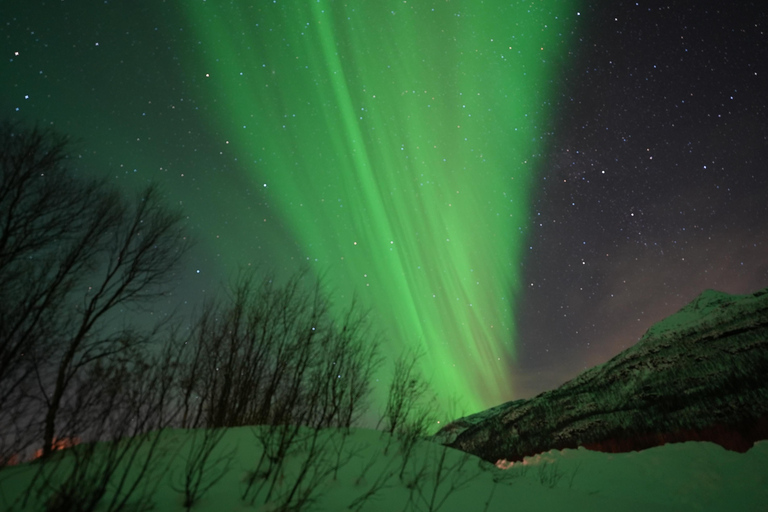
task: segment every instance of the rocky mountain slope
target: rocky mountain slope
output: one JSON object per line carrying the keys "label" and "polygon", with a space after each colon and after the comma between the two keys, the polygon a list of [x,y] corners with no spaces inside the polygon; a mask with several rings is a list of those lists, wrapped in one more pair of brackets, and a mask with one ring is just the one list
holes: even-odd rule
{"label": "rocky mountain slope", "polygon": [[435,440],[493,462],[503,459],[513,461],[548,450],[579,447],[610,452],[639,450],[672,442],[702,440],[715,442],[730,450],[747,451],[756,440],[768,439],[768,288],[752,294],[739,296],[708,290],[678,312],[651,327],[636,344],[605,363],[588,370],[558,388],[530,399],[513,401],[450,423],[435,435]]}

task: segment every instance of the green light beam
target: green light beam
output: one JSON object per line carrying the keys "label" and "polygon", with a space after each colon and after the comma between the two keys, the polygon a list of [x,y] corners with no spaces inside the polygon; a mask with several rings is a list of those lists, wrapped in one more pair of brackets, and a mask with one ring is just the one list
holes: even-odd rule
{"label": "green light beam", "polygon": [[[500,5],[475,2],[351,2],[343,4],[322,0],[313,2],[239,3],[224,5],[201,2],[186,2],[187,16],[200,41],[200,51],[186,67],[201,80],[210,123],[227,138],[242,167],[263,190],[263,199],[275,205],[289,232],[318,271],[328,270],[331,285],[340,299],[356,292],[373,309],[378,325],[387,330],[389,355],[396,356],[405,347],[424,348],[423,368],[444,402],[454,397],[468,414],[514,398],[511,364],[516,358],[514,308],[522,293],[520,270],[525,249],[529,202],[536,175],[535,159],[546,130],[552,78],[565,47],[565,21],[570,14],[568,2],[531,2]],[[274,248],[277,256],[288,249]]]}

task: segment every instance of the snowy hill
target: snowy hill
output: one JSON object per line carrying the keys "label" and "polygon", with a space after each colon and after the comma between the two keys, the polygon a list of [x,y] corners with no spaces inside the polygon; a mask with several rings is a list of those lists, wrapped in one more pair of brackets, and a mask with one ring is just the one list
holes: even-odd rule
{"label": "snowy hill", "polygon": [[288,425],[156,431],[117,442],[67,446],[48,459],[0,468],[0,510],[95,511],[139,510],[186,511],[403,511],[494,511],[524,509],[578,512],[599,510],[654,511],[766,510],[768,496],[768,441],[754,441],[768,438],[768,381],[768,289],[751,295],[733,296],[709,290],[674,315],[653,326],[636,345],[558,388],[528,400],[513,401],[451,423],[431,438],[421,439],[403,432],[397,435],[366,429],[313,429]]}
{"label": "snowy hill", "polygon": [[[503,470],[470,455],[427,441],[418,441],[408,455],[403,444],[381,432],[358,429],[345,438],[339,431],[325,431],[318,441],[325,449],[308,460],[306,449],[290,453],[277,479],[270,498],[266,498],[268,485],[255,492],[267,479],[258,479],[249,492],[247,484],[261,455],[252,427],[228,428],[199,472],[204,486],[216,482],[192,504],[191,511],[254,511],[297,510],[284,505],[297,502],[288,498],[291,491],[307,498],[300,510],[393,512],[406,511],[480,512],[513,510],[584,511],[608,510],[645,511],[763,510],[768,500],[768,442],[759,442],[745,454],[728,451],[714,444],[693,442],[673,444],[633,453],[608,454],[585,450],[554,450],[532,457]],[[194,459],[190,457],[192,447],[201,445],[203,431],[169,431],[164,434],[161,456],[156,460],[136,495],[128,503],[127,510],[147,496],[145,504],[161,511],[184,511],[184,478]],[[45,510],[45,500],[33,495],[24,509],[19,500],[39,467],[33,463],[4,469],[0,475],[0,510]],[[55,505],[55,489],[73,473],[65,457],[58,467],[51,466],[50,487],[41,495]],[[106,510],[115,486],[111,486],[97,510]],[[128,484],[138,475],[136,470],[128,472]],[[84,493],[91,481],[82,481]]]}

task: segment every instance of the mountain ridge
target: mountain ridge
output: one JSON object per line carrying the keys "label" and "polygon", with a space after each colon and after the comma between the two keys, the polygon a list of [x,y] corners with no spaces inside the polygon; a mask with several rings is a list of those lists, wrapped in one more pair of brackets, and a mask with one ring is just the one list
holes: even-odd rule
{"label": "mountain ridge", "polygon": [[524,457],[549,450],[578,447],[613,452],[639,450],[671,442],[694,440],[713,441],[730,450],[745,451],[758,439],[768,439],[768,361],[768,292],[768,287],[752,294],[732,295],[714,290],[706,290],[676,313],[651,326],[637,343],[605,362],[587,370],[560,386],[530,399],[512,401],[449,423],[432,437],[435,441],[479,456],[491,462],[520,460]]}

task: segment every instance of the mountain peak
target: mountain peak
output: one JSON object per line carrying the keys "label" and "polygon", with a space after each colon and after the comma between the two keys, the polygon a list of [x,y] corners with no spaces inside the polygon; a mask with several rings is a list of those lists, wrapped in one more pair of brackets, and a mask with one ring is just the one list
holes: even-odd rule
{"label": "mountain peak", "polygon": [[678,312],[651,327],[637,343],[605,363],[586,371],[559,387],[530,399],[513,401],[451,423],[435,435],[435,440],[494,462],[501,459],[512,461],[553,449],[584,447],[604,451],[633,451],[672,442],[708,439],[732,450],[745,451],[758,439],[768,439],[768,382],[764,377],[768,370],[768,288],[749,295],[732,295],[714,290],[706,290]]}

